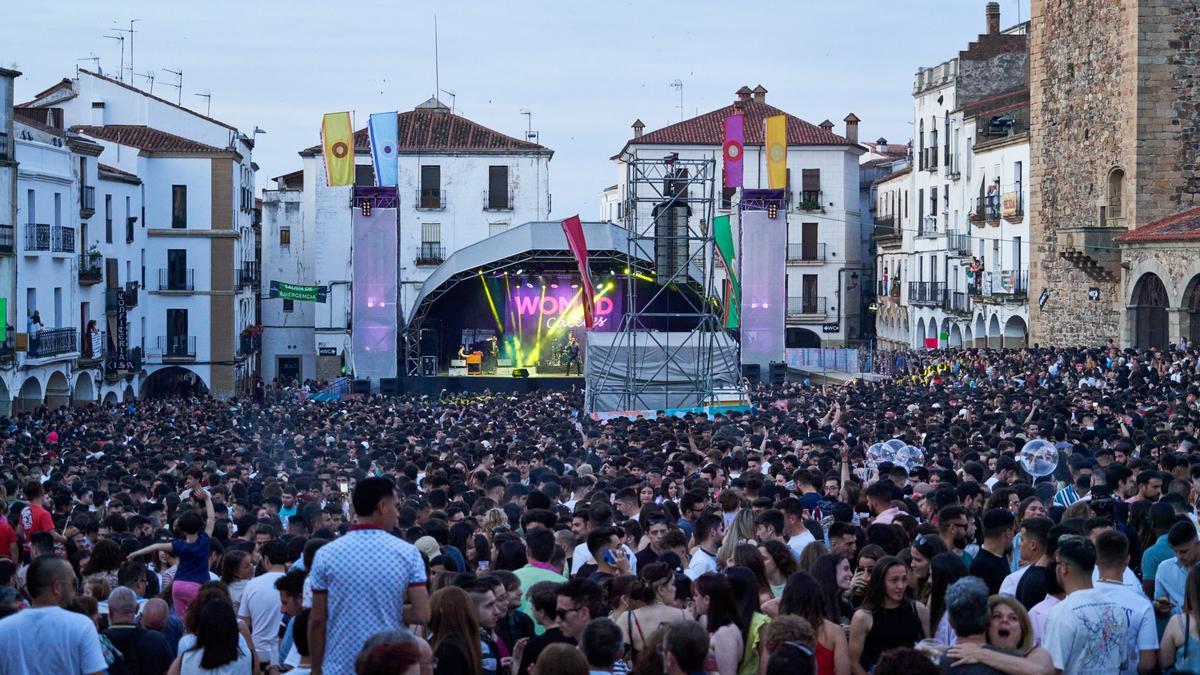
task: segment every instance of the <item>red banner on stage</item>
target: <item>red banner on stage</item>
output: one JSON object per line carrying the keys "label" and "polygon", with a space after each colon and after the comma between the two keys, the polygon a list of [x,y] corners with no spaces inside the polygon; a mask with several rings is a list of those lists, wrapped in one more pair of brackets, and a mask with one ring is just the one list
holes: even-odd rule
{"label": "red banner on stage", "polygon": [[594,304],[595,292],[594,285],[590,276],[588,264],[588,252],[580,218],[576,215],[563,220],[561,224],[570,250],[576,259],[580,271],[583,287],[582,298],[585,326],[590,329],[594,324]]}

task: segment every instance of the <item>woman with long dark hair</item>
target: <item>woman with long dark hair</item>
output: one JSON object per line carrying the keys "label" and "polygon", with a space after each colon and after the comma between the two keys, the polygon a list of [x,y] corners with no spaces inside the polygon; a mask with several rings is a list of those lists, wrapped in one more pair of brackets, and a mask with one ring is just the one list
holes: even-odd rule
{"label": "woman with long dark hair", "polygon": [[231,603],[223,598],[214,598],[202,607],[197,620],[194,644],[189,648],[181,651],[169,672],[173,675],[220,675],[249,674],[256,671],[255,658],[245,638],[240,634],[236,617]]}
{"label": "woman with long dark hair", "polygon": [[698,578],[693,586],[696,619],[704,625],[710,637],[709,651],[705,666],[709,672],[716,672],[720,675],[736,675],[743,653],[746,626],[734,597],[732,587],[727,577],[717,573],[706,573]]}
{"label": "woman with long dark hair", "polygon": [[225,553],[221,562],[221,581],[227,586],[232,603],[236,612],[239,605],[245,586],[254,575],[254,567],[252,557],[247,552],[239,550],[233,550]]}
{"label": "woman with long dark hair", "polygon": [[615,617],[614,621],[622,631],[636,661],[643,653],[651,636],[663,625],[688,618],[684,611],[673,606],[676,594],[675,574],[668,564],[655,561],[640,569],[638,577],[629,588],[630,605],[634,608]]}
{"label": "woman with long dark hair", "polygon": [[743,621],[746,628],[743,635],[744,645],[742,656],[738,669],[738,675],[758,675],[760,662],[766,655],[762,648],[761,631],[770,622],[770,618],[761,611],[759,599],[759,583],[754,572],[745,567],[735,566],[726,569],[725,573],[728,578]]}
{"label": "woman with long dark hair", "polygon": [[757,602],[758,606],[774,597],[771,590],[763,558],[758,547],[753,544],[739,544],[735,549],[734,555],[730,562],[734,565],[745,568],[754,575],[757,587]]}
{"label": "woman with long dark hair", "polygon": [[810,573],[799,572],[790,576],[782,596],[780,606],[780,615],[794,615],[806,619],[813,628],[816,637],[814,653],[818,675],[849,675],[851,671],[851,662],[844,632],[840,625],[827,618],[825,594],[819,583]]}
{"label": "woman with long dark hair", "polygon": [[909,597],[909,570],[900,559],[893,556],[886,556],[875,563],[860,606],[852,618],[849,645],[851,664],[856,675],[865,675],[875,664],[882,652],[895,647],[909,647],[929,635],[929,612],[925,606]]}
{"label": "woman with long dark hair", "polygon": [[918,534],[909,547],[911,557],[910,574],[910,584],[915,599],[924,603],[928,603],[930,598],[930,565],[932,558],[941,553],[946,552],[946,546],[940,537],[935,534]]}
{"label": "woman with long dark hair", "polygon": [[759,545],[759,550],[765,570],[768,587],[773,598],[779,598],[789,577],[798,571],[796,560],[788,546],[780,540],[770,540]]}
{"label": "woman with long dark hair", "polygon": [[942,644],[951,645],[956,644],[957,636],[948,621],[948,615],[945,611],[945,594],[948,587],[956,581],[968,575],[968,569],[959,556],[948,551],[934,556],[930,563],[931,581],[930,586],[929,622],[933,630],[933,638]]}
{"label": "woman with long dark hair", "polygon": [[830,553],[820,557],[813,566],[812,574],[818,583],[825,600],[826,618],[841,626],[848,626],[854,610],[849,598],[852,576],[850,561],[840,553]]}
{"label": "woman with long dark hair", "polygon": [[436,661],[435,675],[482,675],[482,654],[480,644],[480,630],[475,611],[475,605],[463,589],[452,586],[437,591],[430,597],[430,645]]}

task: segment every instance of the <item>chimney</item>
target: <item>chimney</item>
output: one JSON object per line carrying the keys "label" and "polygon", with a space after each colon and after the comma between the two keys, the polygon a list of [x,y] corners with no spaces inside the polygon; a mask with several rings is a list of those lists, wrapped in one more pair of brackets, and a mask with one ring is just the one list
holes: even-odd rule
{"label": "chimney", "polygon": [[735,102],[747,102],[751,100],[752,90],[747,86],[743,86],[735,92],[736,100]]}
{"label": "chimney", "polygon": [[1000,30],[1000,6],[998,2],[989,2],[986,7],[987,27],[988,34],[993,35],[999,34]]}
{"label": "chimney", "polygon": [[91,104],[92,112],[92,126],[104,126],[105,122],[105,102],[100,99],[94,99]]}
{"label": "chimney", "polygon": [[846,126],[846,138],[853,144],[858,144],[858,130],[860,119],[852,113],[849,113],[844,119]]}
{"label": "chimney", "polygon": [[822,129],[828,132],[832,132],[834,125],[832,122],[827,119],[817,125]]}
{"label": "chimney", "polygon": [[759,83],[752,91],[752,101],[760,103],[766,103],[766,98],[767,90]]}
{"label": "chimney", "polygon": [[640,119],[636,119],[632,126],[634,133],[634,138],[640,138],[643,134],[644,129],[645,125]]}
{"label": "chimney", "polygon": [[888,143],[885,137],[880,137],[876,142],[877,147],[877,151],[882,154],[888,154]]}

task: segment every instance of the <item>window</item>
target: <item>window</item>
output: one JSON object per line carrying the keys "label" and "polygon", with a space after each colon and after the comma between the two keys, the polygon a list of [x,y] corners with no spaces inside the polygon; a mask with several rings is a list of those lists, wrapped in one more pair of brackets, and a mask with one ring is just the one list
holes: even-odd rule
{"label": "window", "polygon": [[818,312],[818,275],[802,275],[802,293],[803,313],[812,314]]}
{"label": "window", "polygon": [[27,199],[26,197],[27,204],[26,208],[28,217],[26,222],[31,223],[36,223],[36,205],[35,190],[31,189],[27,189]]}
{"label": "window", "polygon": [[920,235],[924,233],[924,210],[925,206],[924,201],[924,189],[918,189],[918,211],[917,234]]}
{"label": "window", "polygon": [[281,227],[279,233],[279,243],[281,247],[290,247],[290,227]]}
{"label": "window", "polygon": [[113,225],[112,202],[112,195],[105,195],[104,210],[105,208],[105,240],[107,244],[113,243]]}
{"label": "window", "polygon": [[294,301],[290,299],[283,299],[283,312],[290,313],[294,311]]}
{"label": "window", "polygon": [[422,223],[422,244],[441,244],[440,229],[440,223]]}
{"label": "window", "polygon": [[174,229],[182,229],[187,227],[187,185],[172,185],[172,223],[171,227]]}
{"label": "window", "polygon": [[923,170],[925,167],[925,126],[924,121],[922,118],[919,122],[919,150],[918,154],[919,170]]}
{"label": "window", "polygon": [[822,258],[819,256],[818,235],[819,223],[802,223],[801,228],[801,255],[803,260],[818,260]]}
{"label": "window", "polygon": [[63,325],[63,289],[60,287],[54,287],[54,323],[48,328],[61,328]]}
{"label": "window", "polygon": [[508,229],[510,223],[504,222],[489,223],[489,236],[495,236],[504,232]]}
{"label": "window", "polygon": [[375,185],[374,172],[373,165],[367,164],[357,164],[355,167],[355,185],[370,187]]}
{"label": "window", "polygon": [[489,166],[489,177],[487,203],[487,208],[491,210],[508,210],[513,208],[509,192],[509,166]]}
{"label": "window", "polygon": [[419,264],[439,263],[445,258],[441,241],[440,223],[422,223],[422,238],[417,257]]}
{"label": "window", "polygon": [[188,309],[166,309],[166,342],[164,346],[164,356],[185,356],[190,355],[188,333]]}
{"label": "window", "polygon": [[62,225],[61,193],[55,191],[54,196],[54,224],[56,227]]}
{"label": "window", "polygon": [[821,200],[821,184],[820,169],[803,169],[801,177],[801,188],[802,192],[801,199],[802,202],[815,202],[819,203]]}
{"label": "window", "polygon": [[[723,188],[722,190],[720,204],[719,208],[723,210],[728,210],[732,209],[732,200],[736,192],[736,188]],[[618,204],[618,209],[620,208],[620,204]]]}
{"label": "window", "polygon": [[434,165],[422,165],[420,176],[420,190],[419,199],[421,208],[440,208],[442,197],[440,181],[440,166]]}

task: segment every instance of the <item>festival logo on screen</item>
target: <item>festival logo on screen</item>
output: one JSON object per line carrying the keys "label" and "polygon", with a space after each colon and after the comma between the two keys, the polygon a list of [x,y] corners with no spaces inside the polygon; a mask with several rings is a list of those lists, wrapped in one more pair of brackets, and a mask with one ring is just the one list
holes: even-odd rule
{"label": "festival logo on screen", "polygon": [[[541,322],[544,330],[584,328],[583,310],[579,295],[567,293],[542,295],[539,289],[523,289],[513,291],[513,306],[523,322]],[[596,315],[594,329],[610,331],[614,318],[615,304],[612,297],[601,296],[596,298]]]}

